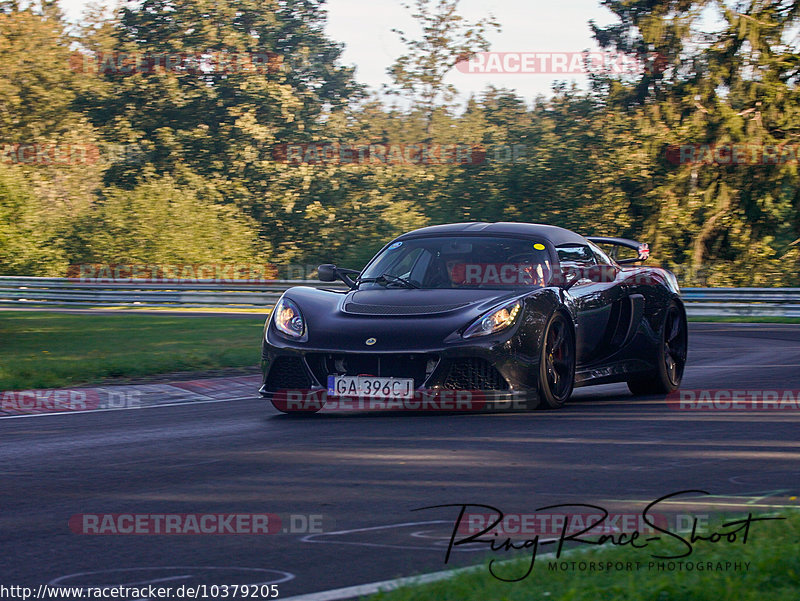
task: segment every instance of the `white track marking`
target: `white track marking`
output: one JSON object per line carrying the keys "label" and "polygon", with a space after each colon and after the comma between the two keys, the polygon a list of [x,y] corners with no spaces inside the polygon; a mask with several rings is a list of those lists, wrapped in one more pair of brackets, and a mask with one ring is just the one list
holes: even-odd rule
{"label": "white track marking", "polygon": [[[405,586],[412,586],[447,580],[464,573],[471,573],[486,569],[485,564],[441,571],[415,576],[398,578],[331,590],[299,595],[282,599],[282,601],[338,601],[355,598],[380,592],[387,592]],[[608,544],[593,548],[579,548],[562,551],[561,557],[591,551],[611,546]],[[555,557],[555,553],[548,553],[541,555],[537,555],[537,559],[545,560]],[[496,565],[502,565],[518,560],[516,558],[496,562]]]}
{"label": "white track marking", "polygon": [[685,369],[729,369],[752,368],[777,368],[800,367],[800,364],[764,364],[760,365],[744,364],[725,364],[723,365],[687,365]]}
{"label": "white track marking", "polygon": [[[160,566],[156,567],[116,568],[75,573],[61,576],[50,581],[48,585],[52,587],[61,586],[71,586],[64,582],[72,578],[78,578],[86,576],[105,575],[121,573],[174,570],[197,572],[210,571],[224,571],[267,574],[275,574],[274,579],[250,584],[258,586],[284,583],[295,579],[296,575],[288,571],[261,568],[206,566]],[[192,578],[195,574],[191,573],[126,583],[120,582],[116,584],[80,585],[74,588],[86,589],[91,588],[111,588],[117,586],[138,587],[157,584],[168,581],[185,580]],[[143,597],[139,601],[148,601],[149,598]]]}
{"label": "white track marking", "polygon": [[[303,537],[300,542],[319,544],[335,544],[366,547],[423,550],[440,552],[442,548],[434,545],[430,546],[418,546],[402,544],[380,543],[374,543],[359,541],[350,541],[337,539],[327,540],[323,540],[324,538],[355,533],[410,527],[424,526],[438,524],[445,524],[452,525],[453,521],[441,520],[409,522],[379,526],[360,528],[330,532],[319,534],[310,534]],[[467,548],[453,549],[457,552],[465,552],[478,551],[481,547]],[[413,531],[411,536],[414,536]]]}
{"label": "white track marking", "polygon": [[427,574],[416,577],[405,577],[319,592],[285,598],[283,601],[335,601],[356,598],[367,595],[394,590],[400,587],[410,585],[418,585],[450,579],[462,573],[473,572],[485,566],[477,566],[437,572]]}

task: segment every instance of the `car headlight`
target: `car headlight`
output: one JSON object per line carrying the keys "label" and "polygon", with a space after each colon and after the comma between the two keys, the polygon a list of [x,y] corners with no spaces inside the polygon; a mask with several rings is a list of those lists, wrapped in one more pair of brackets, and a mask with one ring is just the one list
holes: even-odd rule
{"label": "car headlight", "polygon": [[495,333],[508,327],[513,324],[522,308],[522,303],[519,301],[515,301],[498,309],[493,309],[482,316],[466,329],[463,335],[464,338],[486,335]]}
{"label": "car headlight", "polygon": [[305,333],[305,321],[296,303],[289,299],[282,297],[276,305],[273,311],[273,318],[275,326],[281,333],[294,338],[301,338]]}

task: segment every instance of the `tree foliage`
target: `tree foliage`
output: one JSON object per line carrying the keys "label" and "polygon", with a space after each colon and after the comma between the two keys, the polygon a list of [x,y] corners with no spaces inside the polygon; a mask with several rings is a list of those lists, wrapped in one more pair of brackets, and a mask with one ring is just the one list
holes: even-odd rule
{"label": "tree foliage", "polygon": [[[396,90],[411,102],[401,109],[365,92],[350,67],[340,65],[342,46],[324,35],[325,3],[318,0],[143,0],[111,13],[93,8],[76,35],[66,26],[55,2],[0,4],[0,273],[61,276],[70,263],[252,261],[282,263],[336,262],[358,268],[391,236],[427,224],[466,220],[547,222],[585,233],[621,235],[650,241],[655,262],[674,268],[684,283],[723,285],[800,285],[800,194],[797,147],[800,142],[798,3],[787,0],[603,0],[617,22],[591,29],[601,47],[637,57],[645,67],[634,75],[595,74],[587,91],[558,83],[550,96],[527,101],[510,90],[490,88],[457,107],[446,77],[456,62],[488,48],[486,33],[497,25],[491,17],[469,24],[458,13],[458,0],[416,0],[410,8],[420,27],[419,35],[400,33],[407,50],[388,68]],[[138,149],[124,158],[60,163],[20,160],[20,144],[36,148],[121,145]],[[370,147],[387,150],[399,160],[382,159],[374,150],[360,160],[287,160],[286,148]],[[123,56],[196,56],[206,67],[177,67],[125,72]],[[448,147],[469,148],[471,161],[404,161],[411,149]],[[267,68],[207,67],[214,55],[236,61],[256,53],[277,57]],[[726,161],[719,150],[739,145],[753,161]],[[675,160],[683,148],[706,148],[704,160]],[[796,154],[775,159],[786,148]]]}

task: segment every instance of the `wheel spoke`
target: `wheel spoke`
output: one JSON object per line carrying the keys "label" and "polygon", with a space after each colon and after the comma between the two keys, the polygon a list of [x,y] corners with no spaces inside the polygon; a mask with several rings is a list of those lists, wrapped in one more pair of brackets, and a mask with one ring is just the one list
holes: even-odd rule
{"label": "wheel spoke", "polygon": [[667,370],[670,378],[674,383],[677,372],[677,365],[670,355],[667,355],[666,364]]}
{"label": "wheel spoke", "polygon": [[673,384],[677,385],[680,378],[680,373],[685,363],[686,356],[685,351],[683,325],[683,321],[679,312],[675,307],[671,307],[667,314],[664,326],[664,362],[667,375],[669,379]]}
{"label": "wheel spoke", "polygon": [[559,316],[554,319],[550,326],[545,339],[544,358],[545,363],[543,376],[550,391],[555,398],[563,400],[570,389],[574,378],[573,361],[574,350],[571,344],[571,338],[568,331],[568,325],[564,318]]}
{"label": "wheel spoke", "polygon": [[680,329],[681,321],[679,317],[673,312],[670,313],[671,321],[669,330],[669,334],[667,337],[667,342],[671,343],[677,339],[680,334]]}
{"label": "wheel spoke", "polygon": [[550,378],[551,380],[554,375],[555,371],[554,361],[553,363],[552,357],[548,357],[546,364],[546,370],[549,380]]}
{"label": "wheel spoke", "polygon": [[685,362],[685,355],[679,350],[672,347],[668,345],[667,350],[669,355],[676,363],[680,364]]}
{"label": "wheel spoke", "polygon": [[559,367],[563,367],[568,368],[570,363],[568,359],[561,357],[563,358],[554,359],[552,363],[553,363],[554,366]]}
{"label": "wheel spoke", "polygon": [[563,327],[559,327],[553,339],[550,343],[549,348],[549,352],[552,353],[560,349],[563,344],[565,338],[564,335],[564,331]]}

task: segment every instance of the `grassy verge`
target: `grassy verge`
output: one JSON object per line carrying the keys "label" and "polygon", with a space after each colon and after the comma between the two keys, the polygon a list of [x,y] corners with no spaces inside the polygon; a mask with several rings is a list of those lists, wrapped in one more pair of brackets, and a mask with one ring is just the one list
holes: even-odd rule
{"label": "grassy verge", "polygon": [[131,377],[171,372],[257,365],[260,354],[259,347],[264,315],[234,319],[224,317],[110,314],[72,314],[37,312],[0,312],[0,390],[61,387],[121,377]]}
{"label": "grassy verge", "polygon": [[112,313],[132,312],[146,314],[171,313],[193,313],[256,314],[263,317],[271,311],[272,306],[252,307],[230,307],[226,306],[212,307],[200,307],[177,305],[152,306],[144,305],[118,305],[113,306],[101,305],[84,305],[51,303],[46,305],[26,305],[23,309],[27,311],[60,312],[73,312],[88,311],[100,313]]}
{"label": "grassy verge", "polygon": [[[486,569],[460,574],[451,579],[420,586],[412,586],[368,597],[369,601],[487,601],[491,600],[518,601],[544,600],[550,601],[795,601],[800,598],[800,570],[797,559],[800,555],[800,513],[781,513],[788,520],[752,523],[747,543],[741,544],[741,537],[734,543],[723,542],[714,544],[699,540],[692,555],[679,561],[706,562],[741,563],[741,570],[657,570],[658,563],[668,561],[650,558],[650,552],[659,554],[667,549],[686,549],[680,542],[674,547],[658,542],[658,549],[606,548],[563,556],[557,563],[586,562],[640,562],[642,568],[638,570],[615,570],[606,571],[572,568],[551,570],[549,564],[552,559],[538,557],[532,572],[526,579],[515,583],[502,582],[491,576]],[[529,554],[527,560],[495,566],[496,573],[507,578],[519,577],[525,573],[530,563]],[[656,569],[646,569],[650,561],[655,562]],[[497,553],[498,559],[503,559],[503,553]],[[749,562],[748,570],[744,570],[745,562]]]}

